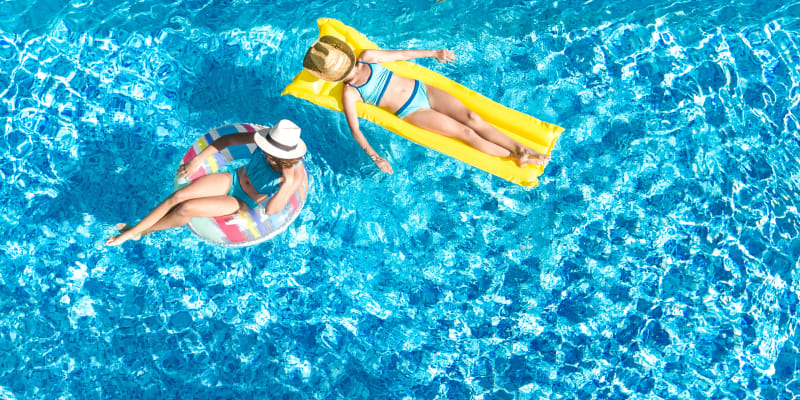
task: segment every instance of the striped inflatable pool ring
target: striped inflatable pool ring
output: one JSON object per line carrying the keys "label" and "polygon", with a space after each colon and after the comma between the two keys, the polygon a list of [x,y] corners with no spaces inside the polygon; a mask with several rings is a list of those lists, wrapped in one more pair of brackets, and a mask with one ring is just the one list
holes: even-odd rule
{"label": "striped inflatable pool ring", "polygon": [[[284,231],[296,218],[304,206],[309,188],[308,172],[306,167],[306,183],[293,194],[285,207],[278,214],[266,215],[263,203],[254,209],[225,216],[205,218],[197,217],[190,220],[188,226],[192,232],[211,243],[231,247],[239,247],[253,245],[269,239]],[[175,177],[175,190],[179,189],[202,176],[222,171],[224,166],[234,161],[249,161],[253,152],[258,148],[255,144],[231,146],[207,158],[196,172],[187,179]],[[252,132],[265,128],[261,125],[242,123],[213,128],[196,140],[183,157],[182,163],[187,163],[215,140],[222,136],[235,133]]]}

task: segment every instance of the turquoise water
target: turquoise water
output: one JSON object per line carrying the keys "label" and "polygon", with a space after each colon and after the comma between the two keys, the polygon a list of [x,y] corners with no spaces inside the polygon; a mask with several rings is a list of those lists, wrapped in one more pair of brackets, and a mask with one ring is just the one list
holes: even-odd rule
{"label": "turquoise water", "polygon": [[[0,273],[0,399],[104,398],[481,399],[794,399],[800,396],[798,377],[798,224],[800,60],[800,3],[771,1],[643,2],[435,1],[385,2],[343,1],[226,1],[14,0],[0,3],[0,113],[4,123],[0,150],[1,258]],[[451,48],[460,59],[453,65],[419,62],[504,104],[566,128],[537,189],[522,188],[407,141],[364,121],[361,125],[374,147],[393,164],[395,175],[382,175],[351,139],[343,116],[279,93],[299,69],[320,17],[338,18],[387,48]],[[173,173],[185,148],[207,128],[238,121],[272,124],[285,117],[303,126],[315,185],[305,211],[286,233],[267,243],[246,249],[213,248],[184,229],[158,233],[118,249],[102,247],[116,222],[135,222],[170,192]]]}

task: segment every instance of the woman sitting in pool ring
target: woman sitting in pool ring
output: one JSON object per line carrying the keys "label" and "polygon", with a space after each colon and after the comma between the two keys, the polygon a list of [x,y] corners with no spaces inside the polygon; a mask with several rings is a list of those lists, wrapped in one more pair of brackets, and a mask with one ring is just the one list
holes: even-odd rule
{"label": "woman sitting in pool ring", "polygon": [[391,165],[375,152],[360,131],[355,102],[361,101],[387,109],[411,124],[436,133],[461,140],[482,152],[496,157],[515,157],[521,167],[530,164],[545,165],[551,158],[515,141],[492,126],[452,95],[436,87],[395,74],[381,65],[382,62],[401,61],[424,57],[434,57],[441,63],[452,62],[455,58],[454,52],[447,50],[382,50],[372,49],[364,50],[356,61],[352,48],[342,40],[330,35],[319,38],[307,51],[303,64],[304,68],[320,79],[331,82],[344,81],[342,96],[343,109],[350,129],[355,140],[383,172],[392,173]]}
{"label": "woman sitting in pool ring", "polygon": [[116,226],[122,234],[108,238],[106,245],[117,246],[128,240],[137,240],[143,235],[153,232],[186,225],[192,217],[212,217],[228,215],[256,207],[266,200],[265,213],[269,215],[280,212],[298,188],[304,184],[307,178],[301,159],[306,152],[306,145],[300,138],[301,129],[291,121],[282,120],[275,126],[252,133],[240,133],[221,136],[189,162],[180,166],[177,172],[187,179],[197,170],[205,159],[229,146],[255,143],[262,151],[255,151],[248,165],[241,167],[236,171],[215,173],[200,177],[171,195],[133,227],[123,223]]}

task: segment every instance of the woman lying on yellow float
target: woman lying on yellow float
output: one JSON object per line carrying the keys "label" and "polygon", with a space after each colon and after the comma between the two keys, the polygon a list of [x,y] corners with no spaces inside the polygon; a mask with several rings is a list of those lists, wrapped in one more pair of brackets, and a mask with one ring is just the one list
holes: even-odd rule
{"label": "woman lying on yellow float", "polygon": [[[360,92],[355,97],[355,109],[358,117],[363,118],[416,143],[457,159],[502,178],[523,186],[538,186],[538,176],[544,172],[544,165],[533,165],[546,163],[563,128],[509,108],[459,84],[436,72],[409,61],[393,61],[380,64],[393,73],[392,88],[398,75],[406,84],[400,92],[391,96],[393,103],[384,108],[358,101],[362,96]],[[395,114],[411,96],[412,86],[431,95],[431,86],[444,91],[465,105],[468,110],[506,136],[500,140],[511,148],[489,141],[489,147],[508,157],[490,155],[461,140],[424,129]],[[344,112],[343,93],[348,86],[341,82],[328,82],[304,68],[295,77],[283,92],[333,110]],[[347,44],[335,50],[345,53],[344,62],[345,69],[351,65],[356,68],[355,58],[369,50],[381,50],[378,46],[355,29],[335,19],[322,18],[317,21],[320,37],[332,36]],[[527,154],[528,165],[521,167],[512,152]],[[349,116],[348,122],[352,121],[358,127],[357,119]],[[365,147],[370,155],[375,154],[371,147]],[[386,95],[379,104],[390,101]],[[522,151],[517,151],[519,143],[523,145]],[[382,158],[375,159],[383,165]],[[525,149],[535,149],[532,153]],[[440,57],[448,58],[446,54]]]}
{"label": "woman lying on yellow float", "polygon": [[455,58],[454,52],[447,50],[388,50],[370,49],[362,51],[357,61],[353,50],[347,43],[333,36],[320,37],[306,53],[303,65],[306,70],[320,79],[330,82],[345,82],[342,92],[343,110],[353,137],[381,170],[387,173],[393,172],[389,163],[374,151],[360,130],[355,103],[360,101],[380,107],[392,112],[400,118],[418,127],[449,137],[459,139],[485,154],[498,157],[514,157],[521,168],[529,164],[545,165],[551,157],[513,140],[488,123],[454,96],[434,86],[396,74],[379,63],[402,61],[425,57],[432,57],[443,63],[452,62]]}

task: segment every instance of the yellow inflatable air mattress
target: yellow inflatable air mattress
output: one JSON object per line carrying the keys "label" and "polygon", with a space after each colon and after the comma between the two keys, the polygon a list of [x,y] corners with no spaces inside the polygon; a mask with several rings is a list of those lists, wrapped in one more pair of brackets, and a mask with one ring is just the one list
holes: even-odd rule
{"label": "yellow inflatable air mattress", "polygon": [[[401,75],[442,89],[456,97],[485,120],[513,139],[545,154],[550,153],[563,128],[539,120],[499,104],[441,75],[414,63],[402,61],[398,62],[381,63],[387,68]],[[538,176],[543,173],[544,167],[531,165],[520,168],[514,159],[491,156],[478,151],[460,140],[450,138],[416,127],[384,109],[357,101],[357,116],[375,123],[414,142],[448,155],[502,178],[523,186],[538,186]],[[341,98],[343,83],[326,82],[303,70],[294,79],[283,92],[336,111],[343,111]],[[318,20],[319,36],[333,35],[347,42],[354,50],[357,57],[363,50],[380,48],[362,34],[337,20],[324,18]]]}

